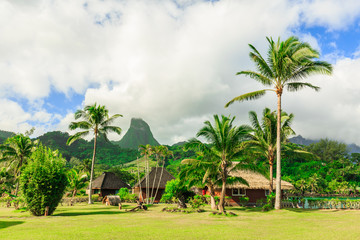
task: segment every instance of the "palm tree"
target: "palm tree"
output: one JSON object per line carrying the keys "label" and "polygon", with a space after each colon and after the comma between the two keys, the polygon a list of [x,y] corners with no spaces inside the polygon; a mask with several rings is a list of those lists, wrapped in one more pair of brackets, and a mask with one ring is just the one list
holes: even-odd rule
{"label": "palm tree", "polygon": [[285,89],[292,92],[297,91],[303,88],[308,87],[318,91],[319,87],[313,85],[307,82],[300,81],[313,74],[331,74],[332,70],[332,65],[324,61],[314,60],[319,58],[319,53],[315,50],[307,43],[299,41],[297,37],[292,36],[286,40],[274,42],[272,38],[267,38],[269,45],[266,61],[253,45],[249,44],[252,51],[249,53],[251,59],[255,64],[258,71],[241,71],[236,74],[248,76],[266,86],[274,88],[260,90],[244,94],[234,98],[224,106],[227,107],[236,101],[252,100],[257,99],[265,95],[267,91],[271,91],[277,94],[277,136],[276,157],[277,161],[276,182],[276,190],[275,209],[281,209],[281,122],[281,98],[282,94]]}
{"label": "palm tree", "polygon": [[68,129],[72,130],[81,129],[82,131],[75,134],[69,137],[67,141],[67,145],[71,145],[75,141],[81,138],[86,136],[90,133],[94,133],[94,144],[92,161],[91,166],[91,170],[89,188],[89,204],[92,204],[92,198],[91,200],[92,192],[92,186],[94,171],[94,167],[96,152],[97,136],[102,135],[108,142],[107,133],[114,132],[120,135],[121,133],[121,128],[116,126],[111,126],[115,119],[123,116],[119,114],[116,114],[110,117],[108,111],[105,106],[95,104],[86,106],[83,110],[77,110],[75,113],[75,119],[82,119],[78,122],[71,122]]}
{"label": "palm tree", "polygon": [[[163,173],[165,166],[165,161],[167,157],[172,156],[173,156],[173,152],[168,150],[169,149],[165,146],[161,145],[160,146],[156,146],[153,148],[155,156],[157,160],[157,167],[161,165],[162,166],[161,169],[160,177],[158,181],[158,184],[156,188],[155,194],[153,198],[152,203],[153,204],[156,198],[163,174]],[[154,184],[156,180],[157,170],[159,168],[156,168],[155,173],[155,175],[153,183],[153,189],[151,190],[153,191],[154,187]],[[153,192],[150,195],[153,196],[152,194]]]}
{"label": "palm tree", "polygon": [[19,188],[19,178],[21,174],[22,167],[27,163],[27,160],[31,155],[35,148],[37,142],[32,142],[30,138],[22,134],[18,134],[6,140],[4,145],[0,146],[0,148],[3,152],[3,160],[9,161],[9,164],[12,168],[13,166],[15,178],[17,182],[16,185],[15,194],[13,195],[17,196]]}
{"label": "palm tree", "polygon": [[[219,175],[218,167],[216,163],[216,159],[212,158],[211,156],[207,156],[202,152],[198,152],[198,159],[185,159],[180,162],[183,164],[187,164],[190,166],[179,173],[179,178],[182,180],[189,180],[189,186],[194,186],[205,185],[209,191],[211,210],[217,210],[215,198],[215,189],[221,186],[221,179]],[[188,147],[191,148],[191,145]],[[187,148],[187,146],[184,147]]]}
{"label": "palm tree", "polygon": [[[149,144],[145,144],[147,145],[139,145],[139,150],[141,155],[144,156],[145,160],[145,175],[146,179],[145,180],[146,190],[145,195],[146,193],[146,203],[149,204],[150,197],[150,186],[149,171],[150,173],[149,158],[152,154],[153,156],[154,151],[153,147]],[[141,190],[141,186],[139,184],[140,190],[140,194],[143,201],[143,198]],[[139,181],[140,183],[140,178]]]}
{"label": "palm tree", "polygon": [[[237,127],[233,125],[234,117],[231,119],[222,115],[220,120],[219,115],[214,115],[214,126],[208,121],[204,122],[205,126],[201,129],[199,131],[196,136],[205,138],[209,144],[205,144],[197,139],[191,139],[187,145],[193,149],[197,148],[213,156],[214,156],[221,181],[222,191],[221,189],[220,199],[218,207],[221,213],[225,213],[225,191],[230,169],[234,168],[232,161],[241,156],[243,148],[242,143],[248,136],[250,129],[249,127],[244,125]],[[237,168],[247,169],[248,165],[238,164]]]}
{"label": "palm tree", "polygon": [[[269,166],[269,188],[270,194],[273,190],[273,166],[275,158],[276,149],[277,123],[277,117],[276,112],[271,112],[270,108],[264,108],[263,113],[261,124],[255,111],[249,111],[249,116],[252,127],[253,134],[251,138],[247,143],[247,144],[252,150],[256,155],[260,155],[264,157],[268,160]],[[293,114],[288,115],[286,112],[281,112],[281,142],[285,144],[289,135],[294,135],[295,133],[291,127],[291,123],[293,119]]]}
{"label": "palm tree", "polygon": [[84,187],[85,187],[86,184],[87,174],[82,174],[82,175],[75,169],[71,169],[68,173],[69,187],[71,188],[72,192],[72,202],[77,193],[78,190]]}

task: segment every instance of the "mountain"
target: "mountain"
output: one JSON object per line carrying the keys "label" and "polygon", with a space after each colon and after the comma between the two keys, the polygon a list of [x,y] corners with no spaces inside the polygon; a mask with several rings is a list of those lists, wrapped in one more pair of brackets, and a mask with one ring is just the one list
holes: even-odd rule
{"label": "mountain", "polygon": [[145,121],[139,118],[133,118],[132,117],[130,126],[128,130],[124,136],[120,141],[114,141],[113,143],[120,146],[122,148],[134,149],[138,149],[139,145],[144,145],[149,144],[153,146],[157,146],[160,145],[158,141],[154,138],[149,126]]}
{"label": "mountain", "polygon": [[[313,140],[304,138],[300,135],[297,136],[289,139],[289,141],[292,143],[303,145],[310,145],[310,144],[319,142],[319,140]],[[355,144],[347,144],[347,148],[348,148],[350,154],[353,153],[360,153],[360,147]]]}
{"label": "mountain", "polygon": [[[94,141],[87,141],[83,139],[79,139],[69,146],[65,144],[68,138],[69,138],[69,134],[58,131],[54,131],[52,132],[48,132],[38,138],[43,145],[48,147],[54,150],[57,148],[64,158],[65,158],[69,161],[73,157],[80,159],[92,158]],[[99,135],[97,143],[96,163],[109,165],[109,166],[122,164],[127,162],[132,161],[137,158],[138,154],[137,150],[128,149],[124,149],[112,143],[107,141]]]}
{"label": "mountain", "polygon": [[0,130],[0,144],[3,144],[7,138],[11,137],[11,136],[15,135],[15,133],[6,131]]}
{"label": "mountain", "polygon": [[292,143],[293,143],[301,145],[306,145],[306,146],[311,144],[314,143],[318,142],[320,140],[316,140],[306,139],[304,138],[300,135],[293,137],[288,140]]}

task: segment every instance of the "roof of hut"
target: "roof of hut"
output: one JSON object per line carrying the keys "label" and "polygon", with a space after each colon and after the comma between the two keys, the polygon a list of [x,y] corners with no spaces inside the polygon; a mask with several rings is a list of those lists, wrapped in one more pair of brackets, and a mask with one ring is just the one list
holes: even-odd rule
{"label": "roof of hut", "polygon": [[[165,189],[166,183],[171,180],[175,179],[175,177],[170,174],[165,168],[161,167],[153,167],[150,172],[147,176],[144,176],[140,181],[140,184],[142,188],[145,188],[146,184],[146,179],[148,175],[149,176],[150,187],[152,187],[155,179],[155,187],[157,187],[160,181],[159,189]],[[134,187],[139,187],[139,182],[137,182]],[[163,171],[162,176],[161,173],[162,171]],[[161,179],[160,180],[160,175],[161,175]],[[156,175],[156,179],[155,177]]]}
{"label": "roof of hut", "polygon": [[[258,173],[248,171],[240,170],[234,170],[228,175],[235,177],[241,177],[245,179],[248,182],[249,186],[247,186],[243,184],[237,183],[231,184],[227,184],[227,188],[231,188],[230,189],[234,188],[255,189],[269,189],[269,181],[271,181],[264,176]],[[282,180],[281,183],[281,189],[283,190],[287,190],[294,189],[294,187],[291,183]],[[276,189],[275,179],[274,177],[274,181],[273,188]]]}
{"label": "roof of hut", "polygon": [[94,180],[92,185],[92,189],[115,189],[126,188],[130,189],[131,187],[114,174],[115,173],[109,172],[103,172],[99,177]]}

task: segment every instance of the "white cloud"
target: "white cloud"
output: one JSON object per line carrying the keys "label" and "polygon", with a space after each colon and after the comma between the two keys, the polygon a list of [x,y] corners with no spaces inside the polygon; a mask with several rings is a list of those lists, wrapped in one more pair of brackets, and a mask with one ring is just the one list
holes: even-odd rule
{"label": "white cloud", "polygon": [[[16,98],[30,100],[31,109],[3,112],[14,118],[13,123],[0,122],[0,128],[15,129],[30,120],[38,121],[37,134],[54,128],[54,123],[61,121],[55,129],[66,130],[73,119],[73,112],[62,117],[43,109],[43,99],[54,91],[67,94],[74,92],[85,95],[84,104],[100,103],[109,107],[111,114],[120,113],[125,117],[118,122],[125,132],[129,126],[131,117],[141,117],[148,122],[155,136],[160,142],[169,144],[193,137],[204,121],[216,113],[237,115],[239,123],[247,122],[249,109],[260,111],[266,106],[274,109],[276,102],[275,96],[270,95],[263,99],[249,103],[235,104],[227,109],[223,107],[227,101],[240,94],[261,88],[247,78],[234,76],[237,71],[253,68],[248,56],[248,43],[252,44],[264,54],[267,47],[266,36],[287,38],[302,22],[312,25],[320,24],[332,30],[347,27],[353,23],[359,14],[357,2],[347,1],[339,8],[335,1],[306,1],[298,2],[281,0],[269,1],[238,1],[224,0],[216,2],[195,1],[86,1],[59,0],[49,1],[0,1],[0,71],[2,75],[0,82],[0,98]],[[296,119],[299,134],[320,135],[325,131],[311,129],[308,115],[299,114]],[[300,113],[308,113],[297,103],[304,99],[300,97],[284,105]],[[300,33],[301,39],[308,41],[314,48],[321,49],[316,39],[309,33]],[[353,66],[354,62],[340,60],[335,67]],[[336,125],[342,119],[335,115],[330,115]],[[320,96],[314,93],[307,95],[310,101]],[[333,109],[325,100],[323,109]],[[331,102],[334,97],[329,94],[324,97]],[[338,55],[332,55],[334,63],[338,60]],[[329,85],[322,88],[342,87]],[[350,105],[350,99],[342,109]],[[311,110],[315,117],[320,114]],[[27,118],[19,118],[22,113]],[[351,84],[356,78],[349,79]],[[329,13],[323,10],[328,7]]]}

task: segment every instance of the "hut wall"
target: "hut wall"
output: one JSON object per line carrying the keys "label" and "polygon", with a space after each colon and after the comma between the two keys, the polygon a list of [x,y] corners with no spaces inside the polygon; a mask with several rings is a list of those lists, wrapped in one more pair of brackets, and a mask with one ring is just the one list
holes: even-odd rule
{"label": "hut wall", "polygon": [[115,195],[117,190],[113,189],[102,189],[100,192],[100,196],[103,197],[109,195]]}
{"label": "hut wall", "polygon": [[[141,188],[142,194],[142,196],[140,196],[140,188],[136,187],[137,188],[133,188],[133,193],[138,195],[140,201],[144,201],[147,197],[146,196],[146,188]],[[157,203],[159,203],[161,198],[162,198],[163,192],[164,194],[164,189],[161,189],[159,188],[154,202]],[[152,197],[153,196],[155,196],[156,191],[156,187],[153,191]],[[152,188],[150,188],[149,190],[150,196],[151,194]]]}
{"label": "hut wall", "polygon": [[[249,198],[249,204],[254,204],[260,199],[266,199],[265,192],[265,190],[263,189],[246,189],[246,194],[245,196]],[[226,189],[225,195],[231,197],[231,199],[227,200],[230,205],[235,206],[239,206],[240,204],[239,198],[243,196],[233,196],[232,193],[232,189]],[[220,196],[221,192],[221,189],[217,189],[219,190],[215,190],[215,196]],[[205,194],[208,195],[209,195],[209,191],[206,190]]]}

